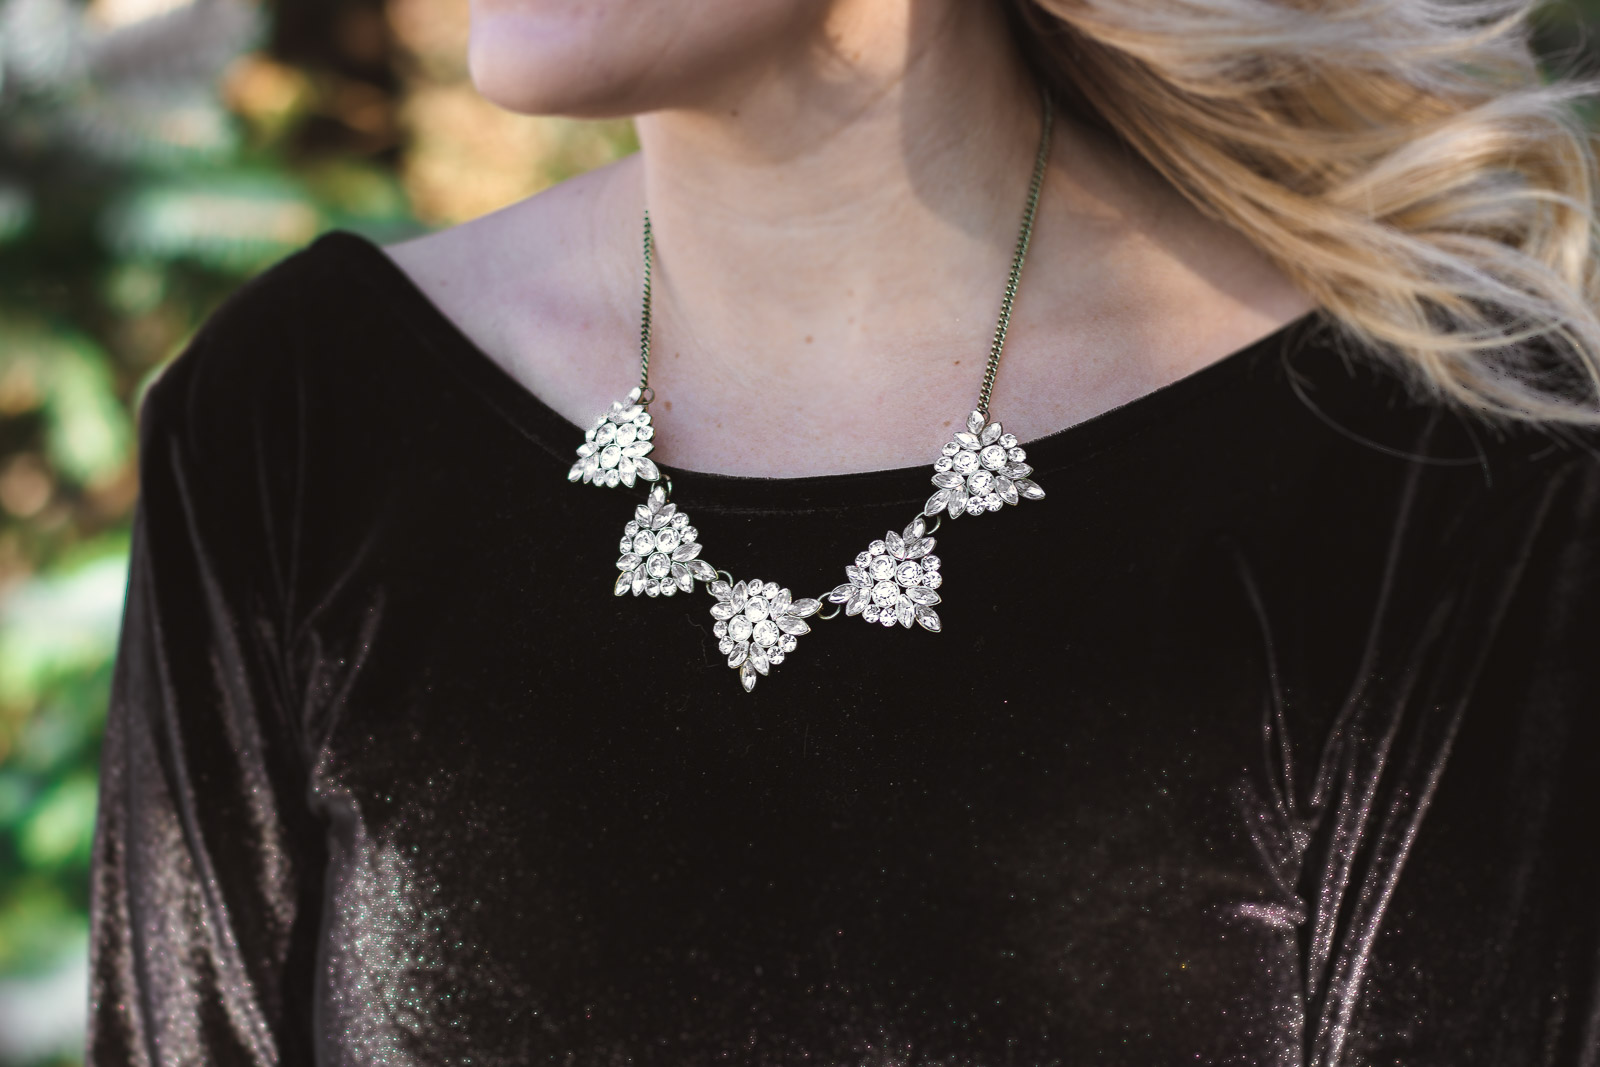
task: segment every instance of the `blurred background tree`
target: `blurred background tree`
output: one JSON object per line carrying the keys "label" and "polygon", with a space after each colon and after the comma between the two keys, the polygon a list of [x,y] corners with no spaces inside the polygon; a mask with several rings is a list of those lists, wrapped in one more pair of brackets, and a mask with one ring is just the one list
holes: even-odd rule
{"label": "blurred background tree", "polygon": [[[151,375],[178,352],[209,310],[242,280],[331,227],[351,228],[381,241],[480,215],[634,149],[630,124],[523,118],[498,111],[477,97],[466,78],[466,0],[0,0],[0,1067],[78,1062],[85,997],[86,886],[100,733],[126,576],[127,531],[136,491],[134,452],[137,401]],[[1545,10],[1539,44],[1554,71],[1586,70],[1587,31],[1599,0]]]}
{"label": "blurred background tree", "polygon": [[523,118],[497,111],[474,94],[465,71],[467,0],[0,0],[0,1066],[78,1063],[84,1012],[87,880],[100,734],[123,595],[129,522],[137,490],[134,448],[138,397],[153,373],[178,352],[205,316],[241,281],[332,227],[348,228],[382,241],[482,214],[633,149],[631,125]]}

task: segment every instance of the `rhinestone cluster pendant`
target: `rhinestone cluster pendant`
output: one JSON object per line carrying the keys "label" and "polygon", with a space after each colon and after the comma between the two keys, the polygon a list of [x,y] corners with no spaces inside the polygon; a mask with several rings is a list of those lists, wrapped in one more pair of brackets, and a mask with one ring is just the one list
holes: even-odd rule
{"label": "rhinestone cluster pendant", "polygon": [[898,535],[889,530],[882,540],[874,540],[846,571],[849,582],[836,587],[827,597],[831,602],[843,604],[846,615],[860,615],[869,623],[909,628],[914,622],[933,633],[941,631],[941,620],[932,607],[942,601],[935,591],[942,582],[940,558],[931,554],[936,541],[930,536],[925,536],[925,523],[920,515]]}
{"label": "rhinestone cluster pendant", "polygon": [[568,471],[568,480],[612,487],[620,485],[632,487],[636,481],[654,482],[660,479],[659,469],[647,455],[654,447],[654,430],[649,413],[640,403],[642,388],[634,387],[623,401],[613,402],[610,411],[599,415],[585,435],[585,440],[577,449],[577,460]]}
{"label": "rhinestone cluster pendant", "polygon": [[788,588],[780,588],[776,583],[753,580],[730,583],[718,580],[709,587],[717,602],[709,610],[714,620],[713,632],[719,639],[719,650],[728,657],[728,666],[738,670],[741,683],[746,692],[753,690],[758,676],[764,676],[796,648],[798,637],[811,631],[806,619],[819,611],[820,601],[808,598],[795,599]]}
{"label": "rhinestone cluster pendant", "polygon": [[658,484],[652,487],[646,504],[636,507],[635,518],[626,525],[619,546],[621,555],[616,564],[619,574],[614,587],[615,595],[671,596],[680,591],[690,594],[695,580],[709,582],[716,578],[716,571],[709,563],[697,557],[701,547],[696,540],[698,532],[689,522],[689,516],[668,501],[665,490]]}
{"label": "rhinestone cluster pendant", "polygon": [[934,464],[933,484],[938,488],[925,504],[923,514],[931,517],[945,511],[951,518],[997,511],[1005,505],[1016,505],[1020,499],[1043,499],[1044,491],[1029,477],[1033,470],[1025,461],[1026,455],[1014,435],[1003,432],[1000,421],[986,422],[983,411],[974,410],[967,417],[966,430],[956,432]]}

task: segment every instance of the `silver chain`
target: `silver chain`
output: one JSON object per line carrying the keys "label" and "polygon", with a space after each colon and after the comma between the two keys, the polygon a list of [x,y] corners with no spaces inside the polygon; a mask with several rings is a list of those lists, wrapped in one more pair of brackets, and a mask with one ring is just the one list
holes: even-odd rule
{"label": "silver chain", "polygon": [[[976,408],[987,418],[994,386],[1024,263],[1031,239],[1043,179],[1047,168],[1053,123],[1053,104],[1048,92],[1042,94],[1042,131],[1036,154],[1021,226],[1015,248]],[[653,396],[649,381],[652,310],[651,270],[653,258],[653,239],[649,211],[645,209],[643,221],[643,283],[640,344],[640,389],[646,405]]]}

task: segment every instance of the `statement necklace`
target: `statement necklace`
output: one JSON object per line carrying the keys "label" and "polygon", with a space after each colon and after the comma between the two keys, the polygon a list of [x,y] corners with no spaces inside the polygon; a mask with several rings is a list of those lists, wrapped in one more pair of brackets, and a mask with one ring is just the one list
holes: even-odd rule
{"label": "statement necklace", "polygon": [[[810,631],[808,620],[860,615],[867,623],[940,632],[942,570],[933,535],[942,519],[996,512],[1023,499],[1044,498],[1016,438],[990,417],[989,404],[1032,230],[1054,123],[1049,95],[1043,99],[1043,123],[1024,213],[976,406],[933,464],[933,492],[919,514],[899,533],[888,531],[845,567],[846,581],[821,598],[798,598],[774,581],[735,578],[704,560],[698,530],[671,499],[671,483],[648,456],[654,447],[654,430],[648,408],[656,396],[649,382],[652,240],[648,211],[643,224],[643,279],[639,384],[593,421],[568,473],[568,481],[611,487],[649,484],[647,497],[622,529],[614,595],[662,597],[693,593],[697,581],[712,594],[713,633],[746,692],[796,650],[798,639]],[[819,614],[824,599],[839,606],[829,615]]]}

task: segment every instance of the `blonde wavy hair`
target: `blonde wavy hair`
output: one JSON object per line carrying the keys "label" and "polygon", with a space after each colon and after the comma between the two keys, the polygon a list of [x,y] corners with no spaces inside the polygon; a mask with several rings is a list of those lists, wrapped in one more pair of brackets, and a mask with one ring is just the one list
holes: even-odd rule
{"label": "blonde wavy hair", "polygon": [[1591,82],[1545,80],[1530,46],[1524,0],[1008,0],[1023,50],[1062,102],[1133,147],[1198,207],[1243,232],[1293,278],[1347,338],[1390,358],[1416,386],[1494,418],[1600,425],[1600,276],[1595,205],[1596,175],[1590,135],[1573,104],[1598,88]]}

